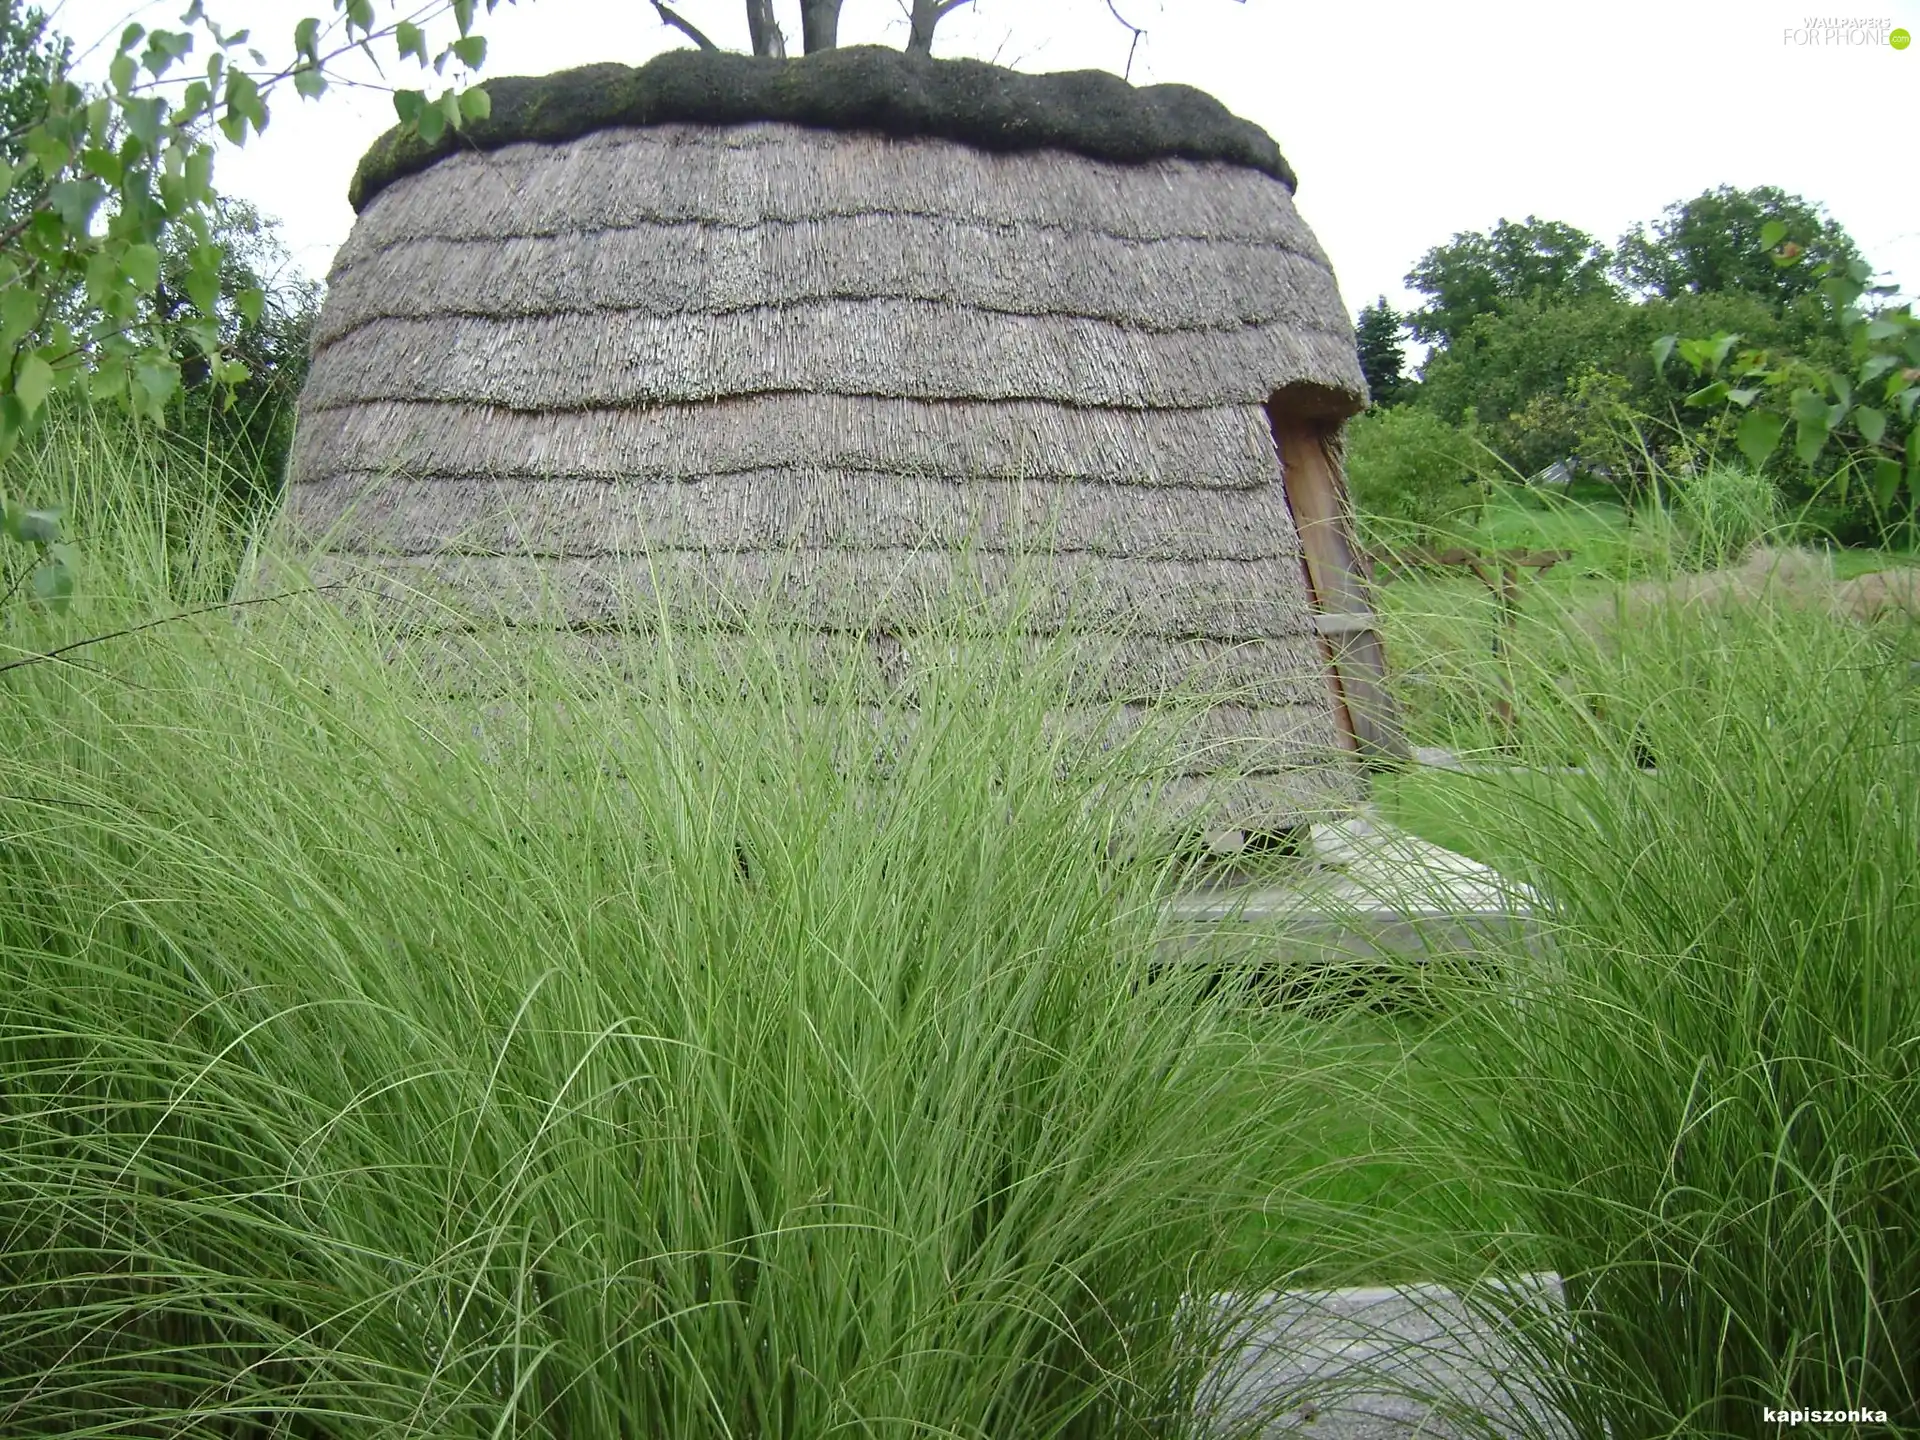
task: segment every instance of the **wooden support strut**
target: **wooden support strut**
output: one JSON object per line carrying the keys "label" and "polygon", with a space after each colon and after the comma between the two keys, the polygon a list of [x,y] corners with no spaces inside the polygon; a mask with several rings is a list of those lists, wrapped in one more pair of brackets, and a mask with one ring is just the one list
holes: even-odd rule
{"label": "wooden support strut", "polygon": [[1346,746],[1373,761],[1400,762],[1409,757],[1396,706],[1385,683],[1385,659],[1343,483],[1332,448],[1339,420],[1290,406],[1284,391],[1269,404],[1268,413],[1280,459],[1286,497],[1302,544],[1304,573],[1315,611],[1314,629],[1321,638],[1335,708]]}

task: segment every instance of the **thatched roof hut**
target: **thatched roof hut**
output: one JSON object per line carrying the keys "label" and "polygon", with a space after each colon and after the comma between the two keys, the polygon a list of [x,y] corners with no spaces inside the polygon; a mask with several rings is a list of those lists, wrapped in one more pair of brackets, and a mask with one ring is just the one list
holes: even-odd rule
{"label": "thatched roof hut", "polygon": [[1210,828],[1281,829],[1357,795],[1354,736],[1377,739],[1364,597],[1346,549],[1336,430],[1366,399],[1350,326],[1325,257],[1292,205],[1293,176],[1267,134],[1185,86],[1134,87],[1103,73],[1040,76],[862,48],[785,61],[696,52],[490,85],[492,118],[434,145],[390,134],[364,160],[353,186],[359,221],[333,266],[302,403],[288,514],[303,533],[329,536],[319,568],[435,582],[465,606],[509,611],[544,581],[580,625],[606,619],[611,584],[748,599],[778,584],[796,621],[828,632],[868,625],[897,596],[903,633],[919,601],[953,584],[964,544],[976,574],[1031,540],[1045,540],[1080,623],[1124,623],[1131,637],[1103,683],[1131,698],[1190,675],[1243,693],[1204,722],[1214,759],[1258,772],[1228,792],[1176,780],[1166,795]]}

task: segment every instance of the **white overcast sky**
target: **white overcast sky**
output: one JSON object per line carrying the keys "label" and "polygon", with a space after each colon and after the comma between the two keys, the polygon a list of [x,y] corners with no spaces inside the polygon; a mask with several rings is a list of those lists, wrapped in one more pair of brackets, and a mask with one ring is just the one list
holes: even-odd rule
{"label": "white overcast sky", "polygon": [[[1714,185],[1776,185],[1823,204],[1909,295],[1920,289],[1920,174],[1912,163],[1920,46],[1804,44],[1789,36],[1815,14],[1809,0],[1622,0],[1605,6],[1556,0],[1365,3],[1356,0],[1115,0],[1121,14],[1150,31],[1132,65],[1134,81],[1193,84],[1270,131],[1301,178],[1297,202],[1331,257],[1351,311],[1381,294],[1405,307],[1404,275],[1421,252],[1459,231],[1532,215],[1569,222],[1611,244],[1629,225]],[[304,271],[321,279],[354,220],[345,193],[358,157],[395,118],[386,91],[334,89],[315,103],[284,93],[265,134],[221,155],[215,183],[282,220],[286,242]],[[506,0],[477,26],[491,41],[484,75],[537,74],[602,60],[635,64],[684,43],[644,0]],[[1129,38],[1101,0],[977,0],[942,23],[935,54],[993,59],[1028,72],[1126,67]],[[207,0],[207,9],[228,28],[248,25],[276,63],[289,56],[292,25],[305,13],[331,14],[333,0]],[[172,26],[185,2],[137,5],[130,0],[41,0],[82,50],[132,19]],[[845,0],[841,42],[903,44],[902,0]],[[742,0],[683,0],[679,10],[721,44],[746,49]],[[1905,27],[1920,38],[1920,0],[1850,0],[1851,9],[1818,13]],[[798,0],[774,0],[776,12],[797,53]],[[391,83],[419,85],[417,67],[395,65],[383,51]],[[379,83],[363,61],[349,75]],[[98,52],[81,69],[104,73]]]}

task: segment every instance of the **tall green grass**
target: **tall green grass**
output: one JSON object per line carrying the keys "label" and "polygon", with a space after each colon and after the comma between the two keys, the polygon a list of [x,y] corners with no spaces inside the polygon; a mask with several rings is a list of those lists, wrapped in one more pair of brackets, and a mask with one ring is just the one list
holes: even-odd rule
{"label": "tall green grass", "polygon": [[[452,696],[367,617],[303,596],[175,620],[0,676],[0,1434],[713,1437],[1185,1435],[1203,1374],[1235,1315],[1192,1298],[1249,1288],[1240,1239],[1271,1193],[1259,1153],[1318,1053],[1311,1028],[1269,1016],[1254,1027],[1226,989],[1151,964],[1156,864],[1112,857],[1086,787],[1129,782],[1127,748],[1077,751],[1043,724],[1059,678],[999,631],[953,619],[911,737],[874,768],[850,671],[794,669],[770,630],[725,705],[697,698],[700,654],[668,625],[628,638],[614,670],[537,648],[468,656],[471,697]],[[22,653],[145,624],[221,587],[183,595],[170,545],[130,497],[76,514],[90,588],[65,620],[19,611],[7,638]]]}
{"label": "tall green grass", "polygon": [[1448,1039],[1466,1054],[1499,1123],[1470,1125],[1457,1097],[1426,1110],[1425,1134],[1478,1158],[1521,1214],[1526,1268],[1542,1263],[1567,1279],[1565,1320],[1522,1312],[1565,1412],[1583,1437],[1772,1436],[1767,1408],[1886,1411],[1889,1422],[1836,1424],[1822,1433],[1890,1434],[1920,1426],[1920,712],[1920,693],[1896,636],[1762,604],[1722,614],[1658,615],[1587,654],[1577,678],[1584,705],[1537,684],[1516,763],[1546,766],[1573,752],[1588,760],[1585,775],[1450,777],[1434,791],[1544,898],[1541,954],[1517,955],[1495,983],[1450,987]]}

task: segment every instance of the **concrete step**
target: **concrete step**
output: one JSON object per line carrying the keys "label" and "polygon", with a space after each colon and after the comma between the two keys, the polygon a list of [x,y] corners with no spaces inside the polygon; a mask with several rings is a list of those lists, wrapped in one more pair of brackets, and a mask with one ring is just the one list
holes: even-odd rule
{"label": "concrete step", "polygon": [[1162,903],[1162,950],[1169,957],[1312,959],[1333,962],[1423,961],[1441,956],[1484,953],[1515,943],[1538,947],[1537,897],[1523,885],[1478,862],[1422,840],[1387,823],[1369,806],[1345,820],[1313,826],[1305,854],[1276,880],[1249,881],[1226,869],[1213,884],[1192,888]]}
{"label": "concrete step", "polygon": [[1559,1277],[1547,1273],[1493,1283],[1475,1305],[1439,1284],[1283,1292],[1258,1297],[1236,1337],[1233,1357],[1217,1371],[1201,1398],[1218,1434],[1246,1434],[1251,1423],[1262,1440],[1310,1436],[1317,1440],[1485,1440],[1490,1435],[1540,1440],[1571,1435],[1508,1315],[1524,1306],[1549,1324],[1565,1307]]}

